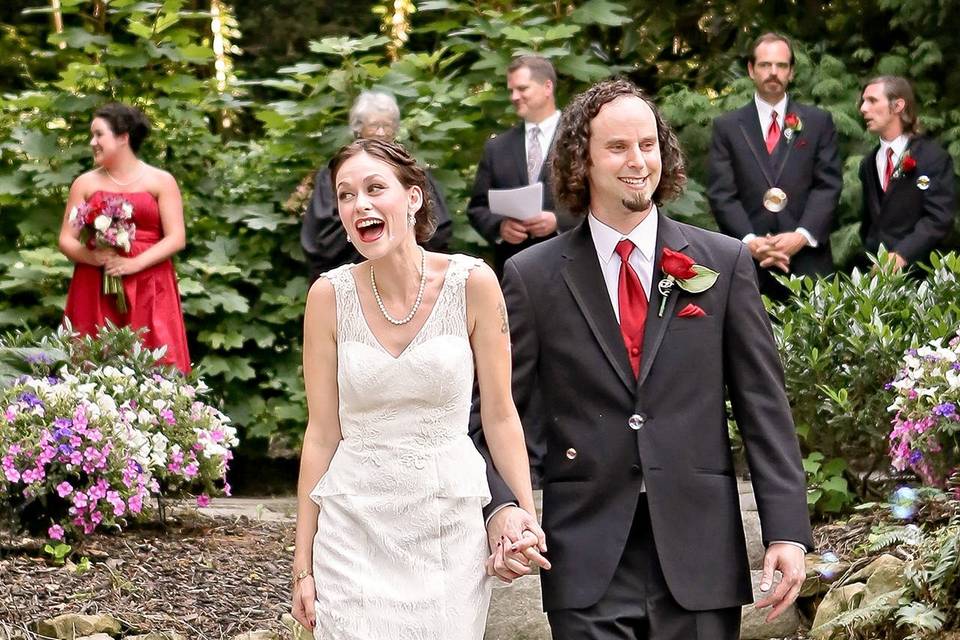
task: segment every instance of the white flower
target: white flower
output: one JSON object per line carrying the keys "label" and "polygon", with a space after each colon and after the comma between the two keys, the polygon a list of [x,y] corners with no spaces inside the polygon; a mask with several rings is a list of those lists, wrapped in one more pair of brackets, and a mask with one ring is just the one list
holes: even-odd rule
{"label": "white flower", "polygon": [[155,417],[148,411],[142,408],[137,415],[137,421],[141,424],[149,425],[156,423]]}
{"label": "white flower", "polygon": [[94,221],[94,227],[99,231],[103,232],[107,230],[111,225],[111,217],[101,214],[96,217]]}
{"label": "white flower", "polygon": [[69,223],[75,223],[79,214],[79,207],[75,206],[70,209],[69,215]]}
{"label": "white flower", "polygon": [[128,202],[124,202],[121,208],[126,218],[130,218],[133,213],[133,205]]}
{"label": "white flower", "polygon": [[128,232],[122,229],[117,232],[116,240],[117,245],[127,251],[131,250],[130,249],[130,240]]}

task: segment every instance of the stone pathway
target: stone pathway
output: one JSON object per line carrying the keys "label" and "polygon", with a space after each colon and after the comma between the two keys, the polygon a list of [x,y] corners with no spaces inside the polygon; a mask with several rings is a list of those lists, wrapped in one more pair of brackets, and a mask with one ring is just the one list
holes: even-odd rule
{"label": "stone pathway", "polygon": [[[542,611],[539,579],[535,574],[516,581],[510,587],[498,586],[494,588],[487,628],[486,640],[550,640],[550,634],[546,616]],[[214,517],[237,518],[245,516],[251,520],[295,524],[296,497],[277,498],[214,498],[208,507],[200,509],[201,513]],[[741,640],[766,640],[789,637],[796,633],[799,623],[799,614],[794,606],[771,625],[764,621],[766,612],[757,611],[750,605],[743,610]],[[740,482],[741,505],[755,594],[755,598],[759,598],[758,585],[762,568],[763,548],[760,535],[760,523],[750,482]],[[541,491],[536,491],[535,496],[539,510],[541,503]]]}

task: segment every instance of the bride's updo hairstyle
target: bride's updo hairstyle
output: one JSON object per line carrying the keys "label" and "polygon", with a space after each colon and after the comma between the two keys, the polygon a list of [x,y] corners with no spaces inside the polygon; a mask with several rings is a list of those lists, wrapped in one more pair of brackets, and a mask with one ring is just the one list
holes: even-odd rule
{"label": "bride's updo hairstyle", "polygon": [[422,243],[430,239],[436,230],[437,222],[431,199],[431,193],[425,171],[407,151],[403,146],[398,143],[376,139],[360,138],[341,148],[329,163],[328,167],[330,171],[332,188],[335,194],[338,170],[347,160],[362,153],[366,154],[391,166],[396,177],[403,187],[408,189],[414,186],[420,187],[423,194],[423,204],[416,213],[414,229],[417,243]]}
{"label": "bride's updo hairstyle", "polygon": [[97,109],[94,114],[94,118],[100,118],[106,121],[115,136],[128,134],[130,147],[134,153],[138,152],[144,139],[149,135],[151,128],[150,123],[146,116],[137,108],[119,103],[108,103]]}

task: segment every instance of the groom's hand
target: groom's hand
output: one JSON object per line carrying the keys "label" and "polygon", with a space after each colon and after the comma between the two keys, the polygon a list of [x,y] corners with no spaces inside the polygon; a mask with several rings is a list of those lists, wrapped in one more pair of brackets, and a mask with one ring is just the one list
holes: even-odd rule
{"label": "groom's hand", "polygon": [[547,549],[545,535],[533,515],[516,506],[510,506],[500,509],[490,520],[487,527],[489,548],[492,552],[486,563],[488,575],[495,576],[504,582],[509,583],[520,576],[529,574],[532,570],[529,565],[535,564],[544,569],[549,569],[551,565],[547,559],[541,555]]}
{"label": "groom's hand", "polygon": [[797,597],[805,579],[804,550],[794,544],[773,543],[768,546],[764,559],[760,589],[766,593],[771,587],[775,570],[779,570],[783,576],[773,593],[755,603],[756,608],[773,607],[766,619],[768,623],[775,619],[789,607]]}

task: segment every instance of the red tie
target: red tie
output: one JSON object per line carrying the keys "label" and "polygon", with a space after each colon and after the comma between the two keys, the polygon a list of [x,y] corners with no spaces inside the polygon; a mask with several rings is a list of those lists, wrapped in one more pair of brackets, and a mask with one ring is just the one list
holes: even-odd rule
{"label": "red tie", "polygon": [[886,164],[884,173],[883,190],[887,191],[894,170],[893,161],[893,148],[888,146],[886,156]]}
{"label": "red tie", "polygon": [[635,377],[639,375],[645,324],[648,308],[648,300],[638,276],[628,260],[635,247],[632,241],[625,239],[619,242],[616,247],[616,253],[621,257],[621,264],[618,283],[618,298],[619,314],[621,331]]}
{"label": "red tie", "polygon": [[772,111],[772,119],[766,137],[766,146],[769,154],[772,154],[779,141],[780,135],[780,130],[777,118],[777,114],[776,111]]}

